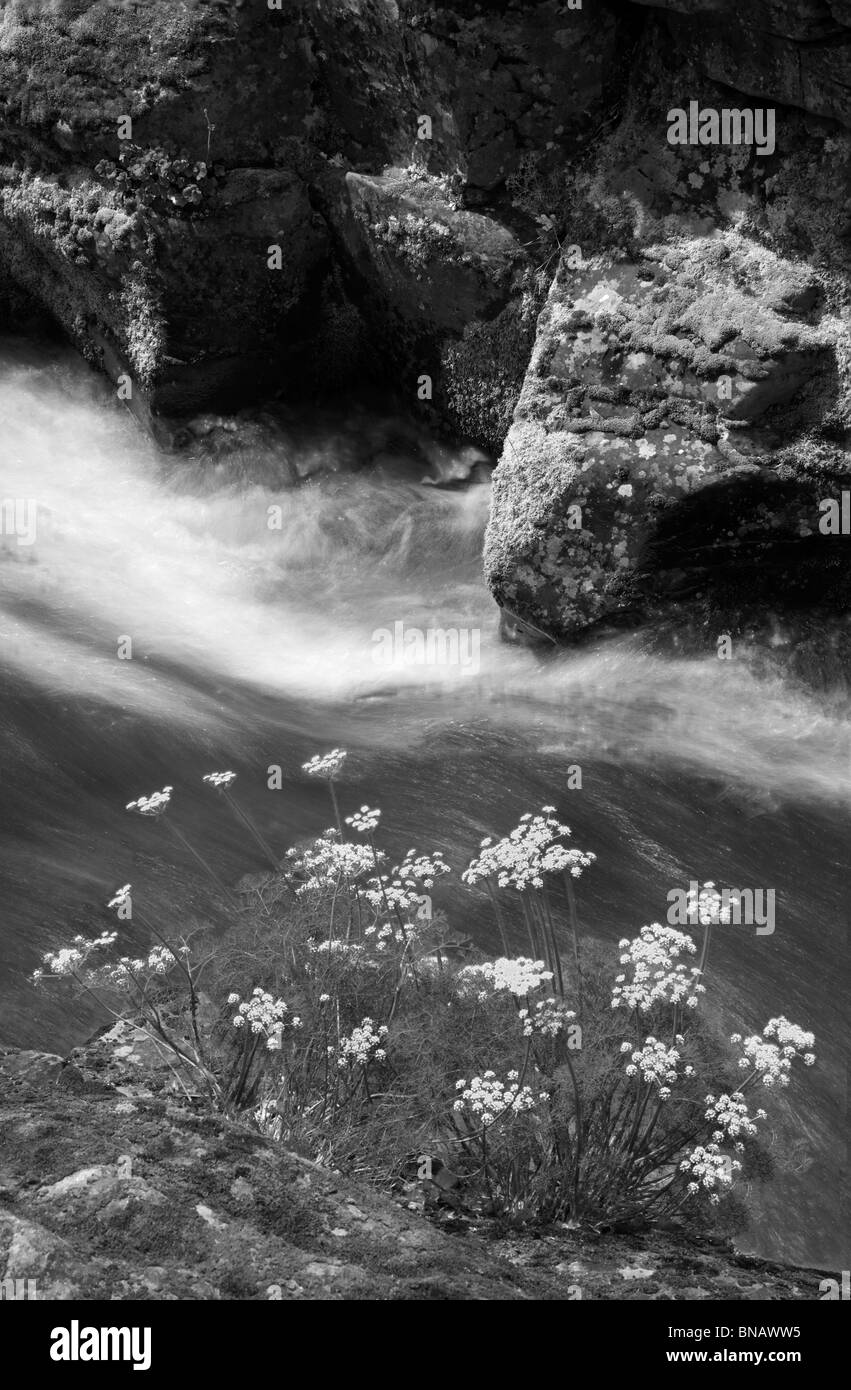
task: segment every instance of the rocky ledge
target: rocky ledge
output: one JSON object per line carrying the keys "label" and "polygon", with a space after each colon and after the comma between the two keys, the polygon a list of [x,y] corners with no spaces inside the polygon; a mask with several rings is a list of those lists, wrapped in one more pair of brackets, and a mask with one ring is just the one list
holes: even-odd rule
{"label": "rocky ledge", "polygon": [[[67,1057],[12,1049],[0,1051],[0,1278],[42,1300],[644,1300],[818,1300],[826,1272],[783,1267],[735,1252],[722,1238],[694,1240],[681,1230],[624,1233],[547,1231],[536,1237],[501,1234],[465,1225],[441,1206],[437,1184],[409,1184],[395,1200],[272,1142],[256,1131],[222,1118],[192,1101],[153,1043],[131,1024],[118,1024]],[[443,1219],[425,1219],[426,1206]]]}

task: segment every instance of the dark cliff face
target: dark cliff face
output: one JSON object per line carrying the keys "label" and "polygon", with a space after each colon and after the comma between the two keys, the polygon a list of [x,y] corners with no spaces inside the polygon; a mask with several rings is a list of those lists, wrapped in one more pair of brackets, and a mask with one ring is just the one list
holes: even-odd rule
{"label": "dark cliff face", "polygon": [[[564,18],[557,4],[441,7],[391,2],[223,6],[201,3],[175,8],[155,0],[128,10],[107,0],[47,7],[29,3],[4,6],[0,88],[3,99],[3,183],[2,251],[6,274],[41,300],[88,354],[114,376],[126,369],[153,410],[176,414],[222,401],[222,390],[233,382],[236,400],[264,368],[276,386],[303,359],[305,342],[323,341],[314,361],[327,364],[325,338],[357,338],[359,327],[340,283],[339,270],[354,274],[354,296],[365,290],[346,249],[365,221],[333,184],[350,169],[380,176],[387,167],[414,163],[487,195],[516,167],[520,155],[570,138],[600,115],[605,72],[617,44],[617,21],[604,7]],[[429,336],[429,312],[421,324],[393,301],[387,311],[399,312],[412,345]],[[362,354],[360,342],[336,343],[341,373]],[[471,323],[489,317],[490,292],[466,305]],[[410,286],[417,291],[417,264],[402,266]],[[422,241],[427,210],[408,239]],[[281,246],[280,264],[271,269],[269,246]],[[454,247],[437,245],[434,254],[446,260]]]}
{"label": "dark cliff face", "polygon": [[[40,305],[115,382],[120,395],[165,442],[192,438],[191,416],[273,394],[302,397],[373,379],[407,405],[502,457],[485,563],[493,594],[509,613],[558,639],[613,617],[661,614],[686,595],[728,582],[843,605],[848,585],[834,545],[818,533],[819,503],[847,478],[849,234],[851,230],[851,2],[660,0],[428,5],[417,0],[342,0],[264,5],[68,3],[17,2],[0,8],[0,314],[19,324]],[[772,107],[772,144],[669,144],[669,111],[695,103],[718,113]]]}
{"label": "dark cliff face", "polygon": [[742,6],[731,0],[635,0],[665,13],[668,30],[680,54],[691,60],[708,77],[748,95],[766,98],[779,104],[798,107],[848,126],[850,122],[851,66],[849,47],[851,40],[851,3],[847,0],[752,0]]}

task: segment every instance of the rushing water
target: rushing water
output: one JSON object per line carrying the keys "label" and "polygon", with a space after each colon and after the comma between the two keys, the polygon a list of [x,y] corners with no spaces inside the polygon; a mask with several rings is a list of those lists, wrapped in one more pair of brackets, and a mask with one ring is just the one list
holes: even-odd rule
{"label": "rushing water", "polygon": [[[444,472],[448,457],[424,439],[421,449],[359,410],[288,426],[279,445],[214,466],[165,459],[141,434],[99,379],[65,351],[8,341],[0,346],[0,497],[37,501],[39,526],[32,545],[1,534],[3,694],[0,715],[4,824],[0,869],[0,1042],[61,1050],[85,1037],[93,1015],[33,992],[26,980],[41,950],[109,923],[104,902],[126,880],[163,919],[216,923],[194,864],[156,825],[124,813],[125,801],[169,783],[175,787],[174,818],[231,881],[263,865],[253,841],[241,838],[200,777],[225,766],[239,773],[238,793],[277,850],[329,822],[323,790],[300,776],[302,760],[336,745],[350,750],[342,793],[347,805],[379,804],[399,847],[441,848],[459,871],[484,834],[510,829],[522,812],[552,801],[597,862],[580,883],[585,930],[610,943],[665,915],[667,891],[696,879],[776,890],[776,932],[758,937],[752,927],[719,928],[711,962],[710,1001],[725,1025],[749,1031],[779,1012],[817,1033],[820,1062],[791,1087],[777,1136],[783,1171],[764,1200],[753,1244],[777,1258],[842,1267],[848,1246],[838,1224],[846,1122],[843,1009],[848,985],[845,886],[851,799],[851,729],[840,702],[754,673],[748,661],[665,657],[647,651],[640,633],[614,635],[572,652],[543,654],[500,644],[479,561],[490,488],[443,489],[423,483],[423,457]],[[481,632],[480,667],[375,664],[373,633],[402,621],[407,629],[456,628]],[[455,885],[442,893],[452,922],[488,943],[488,912]],[[292,460],[324,463],[327,473],[296,489],[289,487]],[[568,767],[582,765],[582,790],[568,790]],[[282,789],[267,789],[268,768],[282,768]],[[119,643],[130,637],[132,660],[118,660]]]}

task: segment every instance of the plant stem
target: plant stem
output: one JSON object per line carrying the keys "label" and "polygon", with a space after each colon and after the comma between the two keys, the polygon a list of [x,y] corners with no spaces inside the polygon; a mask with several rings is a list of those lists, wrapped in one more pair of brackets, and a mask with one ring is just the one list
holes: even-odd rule
{"label": "plant stem", "polygon": [[337,827],[341,837],[343,836],[343,827],[342,820],[333,780],[329,778],[328,785],[334,811]]}
{"label": "plant stem", "polygon": [[510,950],[498,902],[492,883],[488,880],[486,880],[488,892],[492,903],[502,946],[507,959],[510,955]]}
{"label": "plant stem", "polygon": [[280,862],[275,856],[271,848],[251,819],[239,805],[228,790],[224,788],[223,793],[226,800],[236,815],[247,829],[268,859],[273,870],[277,871],[280,867]]}
{"label": "plant stem", "polygon": [[173,835],[183,847],[189,851],[202,867],[225,898],[231,907],[236,908],[237,904],[229,890],[221,881],[212,868],[203,857],[191,844],[177,827],[170,820],[166,819],[165,823]]}
{"label": "plant stem", "polygon": [[575,891],[571,877],[565,872],[563,876],[569,912],[574,952],[574,959],[577,976],[578,1012],[581,1024],[583,1017],[584,989],[581,965],[578,920]]}

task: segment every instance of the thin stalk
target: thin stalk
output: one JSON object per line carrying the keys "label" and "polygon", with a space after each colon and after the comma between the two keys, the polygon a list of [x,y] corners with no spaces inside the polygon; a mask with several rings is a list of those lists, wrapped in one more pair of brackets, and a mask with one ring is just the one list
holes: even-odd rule
{"label": "thin stalk", "polygon": [[533,922],[524,894],[520,893],[520,899],[522,908],[527,929],[529,935],[533,959],[538,959],[545,955],[546,951],[540,951],[539,949]]}
{"label": "thin stalk", "polygon": [[564,982],[560,957],[554,924],[545,888],[541,894],[541,905],[542,916],[549,931],[553,952],[560,996],[563,1000],[565,996]]}
{"label": "thin stalk", "polygon": [[343,825],[341,815],[334,785],[333,779],[328,779],[328,785],[334,811],[337,827],[342,839],[343,833]]}
{"label": "thin stalk", "polygon": [[584,992],[580,953],[578,918],[575,892],[571,876],[566,871],[563,875],[568,906],[574,953],[574,959],[577,976],[578,1012],[581,1024],[583,1015]]}
{"label": "thin stalk", "polygon": [[138,911],[137,916],[142,923],[168,950],[176,963],[185,976],[189,987],[190,1017],[193,1035],[199,1057],[206,1063],[198,1029],[197,1015],[198,1007],[198,998],[194,980],[191,972],[185,960],[178,953],[167,939],[157,929],[144,914]]}
{"label": "thin stalk", "polygon": [[574,1218],[578,1217],[579,1203],[579,1192],[580,1168],[583,1151],[583,1117],[581,1097],[573,1064],[568,1051],[565,1051],[565,1057],[572,1083],[576,1112],[576,1138],[574,1168],[574,1207],[573,1212]]}
{"label": "thin stalk", "polygon": [[234,812],[247,829],[268,859],[274,871],[280,868],[280,861],[275,856],[271,848],[251,819],[239,805],[228,790],[224,787],[223,795]]}
{"label": "thin stalk", "polygon": [[170,831],[182,846],[189,851],[202,867],[231,906],[237,908],[236,903],[228,888],[223,884],[207,861],[203,857],[191,844],[173,822],[166,818],[165,823]]}
{"label": "thin stalk", "polygon": [[710,924],[706,922],[704,933],[701,956],[699,964],[699,969],[701,973],[701,983],[708,954],[710,935]]}
{"label": "thin stalk", "polygon": [[338,870],[336,877],[332,899],[329,926],[329,962],[331,958],[330,953],[330,946],[334,939],[333,932],[336,903],[340,885],[341,875],[340,871]]}
{"label": "thin stalk", "polygon": [[489,878],[486,882],[488,891],[493,907],[502,946],[506,958],[510,957],[510,950],[496,894]]}

